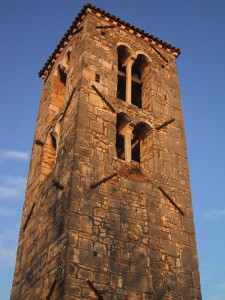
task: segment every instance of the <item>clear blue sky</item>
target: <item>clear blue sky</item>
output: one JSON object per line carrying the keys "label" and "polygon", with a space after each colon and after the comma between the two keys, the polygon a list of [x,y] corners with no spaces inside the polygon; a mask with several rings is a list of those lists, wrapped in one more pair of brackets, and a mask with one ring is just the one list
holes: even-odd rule
{"label": "clear blue sky", "polygon": [[[225,123],[224,119],[225,109],[225,0],[156,0],[96,0],[91,3],[97,6],[181,49],[182,53],[177,60],[182,96],[186,129],[194,210],[203,297],[204,300],[225,300],[225,199]],[[16,252],[18,235],[23,203],[25,186],[41,88],[41,81],[37,74],[86,1],[80,0],[47,0],[29,1],[8,0],[0,2],[0,80],[1,84],[0,93],[0,206],[0,300],[8,300],[10,292]]]}

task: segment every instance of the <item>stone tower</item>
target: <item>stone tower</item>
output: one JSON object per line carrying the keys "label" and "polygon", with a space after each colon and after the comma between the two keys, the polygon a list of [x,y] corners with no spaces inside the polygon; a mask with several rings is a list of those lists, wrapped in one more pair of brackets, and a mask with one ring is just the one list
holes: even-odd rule
{"label": "stone tower", "polygon": [[11,299],[15,300],[38,299],[62,300],[85,299],[127,299],[131,300],[158,299],[201,299],[200,284],[188,168],[184,126],[178,78],[176,68],[176,57],[180,54],[180,50],[100,9],[88,4],[83,8],[38,75],[43,79],[43,85],[33,147],[23,213]]}

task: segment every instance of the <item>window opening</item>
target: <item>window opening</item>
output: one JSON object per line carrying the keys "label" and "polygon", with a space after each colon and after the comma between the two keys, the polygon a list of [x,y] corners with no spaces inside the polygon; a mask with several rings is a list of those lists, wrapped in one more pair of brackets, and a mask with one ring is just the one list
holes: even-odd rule
{"label": "window opening", "polygon": [[[51,90],[51,94],[49,110],[49,115],[48,124],[49,126],[51,122],[54,117],[59,111],[63,106],[65,101],[66,82],[67,80],[67,70],[65,66],[61,64],[59,65],[58,65],[54,73],[54,77],[52,81]],[[65,55],[65,59],[66,61],[66,57]]]}
{"label": "window opening", "polygon": [[133,137],[131,143],[131,158],[132,160],[137,162],[140,163],[140,136],[139,138],[140,129],[136,126],[133,131]]}
{"label": "window opening", "polygon": [[62,70],[59,66],[59,74],[60,82],[65,86],[66,86],[67,76],[67,75],[64,70]]}
{"label": "window opening", "polygon": [[117,157],[123,160],[125,159],[125,147],[124,134],[121,133],[121,132],[124,128],[130,121],[129,117],[124,113],[121,113],[117,114],[117,122],[116,127],[117,131],[116,136],[116,147]]}
{"label": "window opening", "polygon": [[146,67],[148,63],[146,58],[144,55],[140,54],[137,57],[137,58],[132,66],[132,96],[131,103],[135,105],[140,108],[142,108],[142,93],[143,79],[143,75],[145,68]]}
{"label": "window opening", "polygon": [[99,83],[100,81],[100,75],[96,73],[95,76],[95,81]]}
{"label": "window opening", "polygon": [[44,145],[43,150],[43,155],[42,164],[40,181],[43,181],[53,169],[56,162],[57,152],[58,151],[59,139],[60,126],[59,122],[57,122],[54,127],[54,128],[49,134]]}
{"label": "window opening", "polygon": [[117,98],[124,101],[126,100],[126,77],[122,75],[118,74],[118,81],[117,94]]}
{"label": "window opening", "polygon": [[141,140],[145,139],[148,133],[151,129],[151,127],[147,124],[143,122],[140,122],[134,127],[132,140],[131,143],[131,154],[132,160],[133,160],[139,163],[141,162]]}
{"label": "window opening", "polygon": [[71,53],[70,49],[65,55],[64,54],[63,61],[61,67],[62,70],[68,70],[70,61]]}
{"label": "window opening", "polygon": [[134,62],[134,63],[132,67],[132,98],[131,103],[135,105],[140,108],[142,108],[142,98],[141,100],[142,94],[142,84],[140,67],[140,63],[138,59]]}
{"label": "window opening", "polygon": [[117,132],[116,137],[116,145],[117,157],[124,160],[125,156],[124,155],[125,148],[124,150],[124,137],[122,135]]}
{"label": "window opening", "polygon": [[49,139],[49,142],[46,143],[50,146],[47,146],[48,148],[46,155],[45,155],[44,159],[48,164],[49,168],[49,172],[47,173],[50,173],[54,166],[56,161],[57,149],[58,145],[57,140],[57,134],[55,132],[51,132]]}
{"label": "window opening", "polygon": [[117,98],[121,100],[126,101],[126,68],[124,65],[125,62],[130,55],[129,51],[128,50],[125,46],[119,46],[117,50],[118,56],[118,74],[117,93]]}
{"label": "window opening", "polygon": [[141,100],[142,94],[142,84],[136,82],[132,80],[132,104],[133,104],[139,108],[142,108],[142,98]]}
{"label": "window opening", "polygon": [[71,53],[69,50],[66,55],[67,57],[68,63],[70,61]]}
{"label": "window opening", "polygon": [[51,137],[51,146],[55,149],[53,150],[57,151],[57,142],[56,138],[53,134],[52,132]]}
{"label": "window opening", "polygon": [[133,143],[133,139],[132,142],[132,147],[131,145],[132,152],[131,154],[132,160],[137,162],[140,163],[140,141],[139,139],[137,140]]}

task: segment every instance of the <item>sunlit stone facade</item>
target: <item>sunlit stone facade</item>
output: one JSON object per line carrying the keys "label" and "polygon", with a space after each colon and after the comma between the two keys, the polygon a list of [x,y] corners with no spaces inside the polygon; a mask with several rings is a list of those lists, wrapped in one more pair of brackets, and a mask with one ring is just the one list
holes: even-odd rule
{"label": "sunlit stone facade", "polygon": [[181,52],[172,46],[91,5],[87,5],[82,10],[39,74],[43,81],[43,85],[35,134],[23,213],[11,299],[64,299],[68,300],[77,299],[201,299],[198,265],[188,167],[182,107],[175,59]]}

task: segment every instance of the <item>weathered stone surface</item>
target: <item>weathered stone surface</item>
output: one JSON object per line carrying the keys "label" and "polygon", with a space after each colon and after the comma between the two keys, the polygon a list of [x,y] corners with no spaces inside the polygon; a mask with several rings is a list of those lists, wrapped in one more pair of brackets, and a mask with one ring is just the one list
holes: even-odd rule
{"label": "weathered stone surface", "polygon": [[197,254],[195,249],[190,247],[183,247],[183,249],[181,253],[181,262],[184,269],[185,270],[189,271],[193,270],[197,270],[198,268]]}
{"label": "weathered stone surface", "polygon": [[141,291],[142,292],[148,292],[152,289],[151,278],[146,277],[148,276],[135,275],[127,273],[125,279],[125,285],[127,288],[132,290],[132,289]]}

